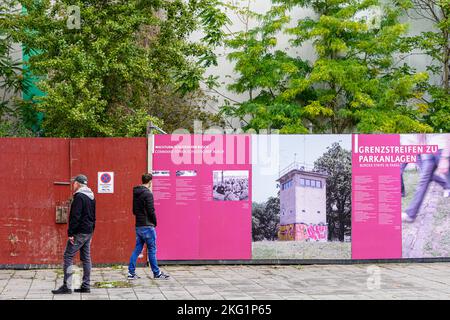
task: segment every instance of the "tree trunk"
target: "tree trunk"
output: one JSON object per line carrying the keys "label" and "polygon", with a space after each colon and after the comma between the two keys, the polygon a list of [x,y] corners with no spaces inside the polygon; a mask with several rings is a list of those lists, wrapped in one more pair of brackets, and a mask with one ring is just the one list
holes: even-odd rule
{"label": "tree trunk", "polygon": [[345,202],[339,206],[339,239],[342,243],[344,241],[345,237],[345,210],[344,206]]}
{"label": "tree trunk", "polygon": [[339,241],[344,242],[345,229],[345,225],[342,218],[340,219],[339,232]]}
{"label": "tree trunk", "polygon": [[[449,80],[450,74],[449,76],[450,68],[450,64],[449,66],[450,60],[450,49],[448,46],[445,51],[445,54],[443,64],[444,73],[443,74],[443,85],[445,90],[447,94],[450,93],[449,91],[450,83],[449,85],[450,79]],[[447,37],[448,39],[448,34]]]}

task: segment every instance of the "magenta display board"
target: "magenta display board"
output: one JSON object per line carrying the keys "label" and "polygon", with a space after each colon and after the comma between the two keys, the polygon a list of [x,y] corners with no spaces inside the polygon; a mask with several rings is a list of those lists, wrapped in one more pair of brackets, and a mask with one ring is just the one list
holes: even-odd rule
{"label": "magenta display board", "polygon": [[251,139],[250,135],[155,135],[154,139],[153,160],[153,189],[158,220],[158,259],[169,260],[251,259],[251,177],[252,171],[250,155]]}
{"label": "magenta display board", "polygon": [[450,145],[450,134],[395,134],[391,135],[352,135],[352,259],[385,259],[450,257],[450,245],[448,238],[450,227],[450,172],[449,167]]}
{"label": "magenta display board", "polygon": [[307,135],[156,135],[152,137],[153,187],[158,225],[158,259],[165,260],[332,259],[388,259],[442,257],[450,257],[450,174],[449,170],[450,134]]}
{"label": "magenta display board", "polygon": [[352,251],[352,259],[379,259],[402,258],[401,198],[401,188],[400,163],[389,160],[377,161],[376,157],[394,155],[388,150],[381,152],[386,147],[400,146],[400,135],[353,135],[352,172]]}

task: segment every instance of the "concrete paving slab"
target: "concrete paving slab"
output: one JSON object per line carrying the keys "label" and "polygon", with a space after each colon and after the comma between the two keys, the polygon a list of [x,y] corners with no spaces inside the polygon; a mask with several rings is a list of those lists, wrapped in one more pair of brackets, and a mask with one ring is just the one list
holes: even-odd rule
{"label": "concrete paving slab", "polygon": [[[379,300],[394,299],[450,299],[450,263],[427,263],[423,264],[376,264],[380,268],[380,280],[378,289],[369,288],[367,268],[375,264],[365,265],[253,266],[164,266],[164,271],[171,275],[170,281],[153,280],[150,268],[138,268],[141,279],[129,282],[132,287],[103,289],[93,288],[91,294],[53,295],[49,292],[62,284],[62,271],[58,269],[26,270],[0,270],[0,300],[24,299],[41,300],[104,300],[108,299],[121,300],[199,299],[249,300],[254,299],[293,299],[297,300],[310,299],[375,299]],[[116,268],[93,268],[91,284],[102,281],[126,281],[127,268]]]}

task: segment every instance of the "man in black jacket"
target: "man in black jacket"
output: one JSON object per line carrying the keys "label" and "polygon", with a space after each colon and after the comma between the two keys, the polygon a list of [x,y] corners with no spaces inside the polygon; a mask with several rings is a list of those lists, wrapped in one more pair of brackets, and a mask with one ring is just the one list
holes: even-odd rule
{"label": "man in black jacket", "polygon": [[70,210],[70,214],[68,232],[68,239],[64,255],[64,281],[62,286],[56,290],[51,291],[55,294],[68,294],[73,293],[71,289],[73,269],[72,264],[74,255],[80,250],[80,259],[83,265],[83,280],[81,288],[73,290],[76,292],[90,293],[90,275],[92,266],[90,252],[90,248],[92,237],[95,227],[96,217],[95,202],[94,195],[91,189],[87,187],[88,180],[86,176],[82,175],[78,175],[73,180],[73,185],[74,195]]}
{"label": "man in black jacket", "polygon": [[148,258],[155,279],[169,279],[168,275],[161,272],[158,266],[156,256],[156,233],[155,228],[157,225],[157,221],[155,213],[153,194],[150,189],[152,174],[144,174],[142,177],[142,185],[133,188],[133,213],[135,216],[136,221],[135,225],[136,229],[136,246],[131,256],[128,271],[128,279],[132,280],[139,278],[136,273],[136,261],[143,248],[144,244],[147,244]]}

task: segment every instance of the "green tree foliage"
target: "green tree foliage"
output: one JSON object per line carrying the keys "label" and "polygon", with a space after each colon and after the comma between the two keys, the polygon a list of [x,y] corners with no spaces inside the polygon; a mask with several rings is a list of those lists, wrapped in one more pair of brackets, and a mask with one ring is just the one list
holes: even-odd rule
{"label": "green tree foliage", "polygon": [[235,63],[235,70],[238,76],[236,82],[229,86],[229,90],[240,94],[247,93],[250,99],[239,105],[227,105],[221,111],[228,116],[236,116],[243,120],[250,114],[250,119],[247,123],[245,129],[265,130],[280,129],[282,133],[303,133],[307,132],[302,121],[302,115],[297,103],[303,98],[303,103],[313,92],[306,88],[302,95],[298,95],[296,99],[284,99],[282,95],[287,89],[290,81],[297,79],[304,79],[310,68],[306,62],[298,58],[289,56],[285,51],[276,49],[277,41],[276,36],[289,19],[282,11],[275,7],[268,15],[258,15],[246,10],[242,12],[260,21],[260,25],[252,29],[239,32],[231,39],[227,40],[226,44],[234,50],[227,58]]}
{"label": "green tree foliage", "polygon": [[[257,130],[271,128],[279,129],[283,133],[303,133],[311,122],[314,126],[314,131],[338,133],[355,131],[364,132],[430,132],[433,128],[423,123],[423,110],[418,103],[423,94],[423,87],[428,79],[427,73],[406,72],[404,67],[395,67],[394,56],[405,49],[402,40],[407,26],[398,22],[402,7],[384,5],[377,0],[272,0],[275,4],[267,14],[258,16],[259,26],[237,33],[227,43],[234,51],[228,56],[236,65],[235,70],[240,77],[228,88],[237,93],[248,93],[250,98],[242,104],[224,106],[223,110],[225,114],[243,119],[250,116],[247,127]],[[306,42],[312,42],[316,53],[315,61],[304,61],[292,52],[301,48]],[[289,27],[287,23],[292,20],[289,14],[296,7],[314,10],[314,17],[306,17],[294,22],[294,27]],[[290,50],[277,50],[277,37],[282,31],[292,36]],[[380,14],[369,18],[363,15],[371,10]]]}
{"label": "green tree foliage", "polygon": [[435,128],[435,131],[450,132],[450,95],[448,91],[441,87],[435,85],[431,85],[428,87],[428,91],[431,97],[431,101],[425,103],[425,106],[427,106],[427,116],[426,118],[429,124]]}
{"label": "green tree foliage", "polygon": [[271,197],[264,203],[258,203],[254,202],[252,205],[252,237],[253,241],[270,240],[272,241],[278,239],[278,232],[280,208],[280,202],[279,197]]}
{"label": "green tree foliage", "polygon": [[153,101],[149,107],[149,113],[159,119],[162,119],[164,123],[164,130],[167,132],[173,132],[178,129],[185,129],[190,132],[194,132],[194,121],[196,120],[201,121],[202,127],[205,129],[214,126],[224,126],[222,118],[219,114],[205,111],[212,99],[201,90],[198,90],[181,95],[174,93],[173,90],[159,90],[154,92],[151,99]]}
{"label": "green tree foliage", "polygon": [[351,236],[351,183],[352,179],[351,172],[351,152],[342,148],[339,143],[334,143],[323,155],[315,161],[314,168],[320,172],[324,172],[328,173],[326,194],[327,200],[326,207],[328,231],[328,240],[335,240],[344,241],[345,236]]}
{"label": "green tree foliage", "polygon": [[[25,102],[21,99],[20,94],[29,90],[31,83],[25,80],[20,58],[14,58],[13,55],[19,51],[19,47],[14,48],[12,38],[8,29],[4,27],[3,23],[0,23],[0,90],[1,94],[0,107],[0,137],[7,136],[28,136],[32,134],[27,130],[23,124],[23,115],[21,106],[25,106]],[[7,0],[0,2],[0,21],[3,22],[6,12],[11,9]]]}
{"label": "green tree foliage", "polygon": [[429,72],[440,79],[439,83],[429,84],[425,88],[430,96],[422,98],[423,102],[422,107],[427,112],[426,117],[427,122],[437,131],[450,132],[450,0],[405,0],[408,5],[406,8],[409,16],[416,20],[421,21],[431,22],[433,29],[421,32],[418,36],[405,38],[410,50],[419,49],[423,54],[428,55],[434,63],[426,67]]}
{"label": "green tree foliage", "polygon": [[[200,81],[204,80],[204,69],[217,63],[212,49],[222,41],[221,26],[228,20],[221,11],[217,0],[108,0],[104,1],[82,0],[75,1],[63,0],[19,0],[20,4],[27,9],[27,14],[10,14],[4,25],[11,30],[14,39],[24,45],[26,53],[32,53],[29,63],[30,71],[41,79],[38,86],[46,94],[39,99],[38,109],[45,113],[43,125],[46,136],[78,137],[83,136],[137,136],[145,134],[146,122],[151,120],[160,125],[167,120],[169,126],[175,126],[180,119],[207,115],[197,107],[179,117],[164,117],[168,110],[175,110],[160,102],[163,95],[175,95],[181,104],[186,104],[187,95],[200,90]],[[76,15],[67,9],[72,5],[78,6],[80,10],[80,27],[69,27],[68,22],[73,22],[70,13],[76,20]],[[188,39],[194,31],[203,31],[203,37],[195,42]],[[155,113],[159,113],[160,118],[153,117]]]}

